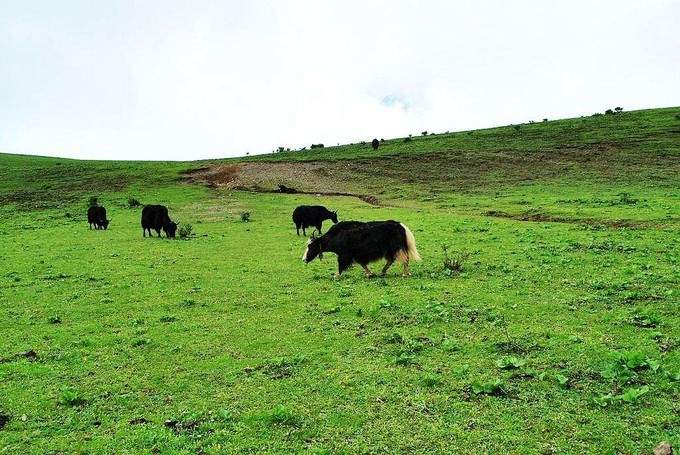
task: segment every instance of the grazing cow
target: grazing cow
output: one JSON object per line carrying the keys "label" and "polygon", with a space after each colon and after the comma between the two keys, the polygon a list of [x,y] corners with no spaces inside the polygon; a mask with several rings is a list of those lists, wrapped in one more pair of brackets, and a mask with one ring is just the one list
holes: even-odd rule
{"label": "grazing cow", "polygon": [[322,224],[324,220],[330,219],[335,225],[338,221],[336,212],[332,212],[322,206],[298,206],[293,213],[292,218],[297,230],[297,234],[299,237],[299,230],[303,229],[303,235],[307,235],[305,229],[308,227],[314,227],[321,235]]}
{"label": "grazing cow", "polygon": [[408,227],[401,223],[391,220],[383,222],[372,222],[352,228],[350,224],[346,224],[344,228],[331,230],[319,238],[312,237],[308,242],[307,247],[303,255],[303,262],[308,263],[317,257],[321,257],[323,252],[334,252],[338,257],[338,269],[336,279],[355,262],[362,266],[368,278],[374,275],[368,268],[368,264],[384,258],[386,262],[380,275],[384,276],[389,268],[395,260],[403,263],[404,270],[402,275],[406,276],[410,275],[408,266],[410,260],[418,261],[421,259],[416,247],[415,239]]}
{"label": "grazing cow", "polygon": [[373,149],[376,150],[377,150],[380,144],[380,140],[379,142],[377,138],[374,138],[371,143]]}
{"label": "grazing cow", "polygon": [[103,206],[90,206],[87,213],[90,230],[94,224],[96,230],[102,229],[106,230],[110,222],[106,217],[106,210]]}
{"label": "grazing cow", "polygon": [[146,236],[147,229],[151,238],[152,236],[151,229],[156,230],[158,238],[161,236],[160,231],[163,230],[168,238],[174,238],[178,224],[174,222],[169,218],[167,206],[159,205],[148,205],[143,208],[141,218],[141,223],[143,230],[143,237]]}

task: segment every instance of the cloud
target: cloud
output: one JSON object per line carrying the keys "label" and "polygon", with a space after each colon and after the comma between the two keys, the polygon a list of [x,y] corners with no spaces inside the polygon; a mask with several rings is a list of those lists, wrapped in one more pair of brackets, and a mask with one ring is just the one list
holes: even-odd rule
{"label": "cloud", "polygon": [[175,0],[138,2],[26,1],[10,4],[0,19],[0,151],[108,159],[191,159],[263,153],[281,146],[294,148],[320,142],[331,144],[417,134],[422,130],[444,131],[586,114],[619,104],[627,109],[680,104],[680,57],[677,46],[680,5],[670,1],[552,2],[548,3],[489,1],[473,2],[355,1],[331,2],[285,1],[200,1],[188,3]]}

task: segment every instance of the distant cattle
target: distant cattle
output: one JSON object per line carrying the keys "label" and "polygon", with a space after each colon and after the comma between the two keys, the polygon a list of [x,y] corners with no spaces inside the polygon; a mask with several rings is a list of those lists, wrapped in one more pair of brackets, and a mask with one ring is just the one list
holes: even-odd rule
{"label": "distant cattle", "polygon": [[89,208],[87,213],[90,230],[93,226],[97,229],[102,229],[107,230],[110,220],[107,219],[106,210],[103,206],[95,205],[90,207]]}
{"label": "distant cattle", "polygon": [[[421,259],[416,247],[414,236],[406,225],[392,220],[382,222],[373,222],[362,224],[359,222],[350,222],[338,229],[331,228],[325,235],[317,238],[311,238],[303,255],[303,261],[307,263],[327,252],[336,253],[338,260],[337,278],[354,263],[360,264],[368,277],[374,276],[373,272],[368,268],[368,264],[384,258],[386,262],[380,275],[384,276],[389,268],[395,260],[403,263],[404,270],[402,275],[406,276],[410,275],[409,264],[411,260],[417,261]],[[349,223],[359,223],[353,227]]]}
{"label": "distant cattle", "polygon": [[160,231],[163,230],[168,238],[174,238],[177,228],[177,224],[170,219],[167,207],[160,205],[148,205],[143,208],[141,218],[141,223],[143,230],[143,235],[145,238],[147,229],[151,238],[152,236],[151,229],[156,231],[159,238],[161,236]]}
{"label": "distant cattle", "polygon": [[374,138],[371,143],[373,149],[376,150],[377,150],[380,144],[380,141],[376,138]]}
{"label": "distant cattle", "polygon": [[321,234],[322,225],[324,220],[330,220],[334,223],[338,223],[337,212],[332,212],[322,206],[303,206],[305,205],[296,207],[293,213],[292,218],[297,230],[297,236],[301,228],[303,231],[303,235],[306,235],[306,227],[313,227]]}

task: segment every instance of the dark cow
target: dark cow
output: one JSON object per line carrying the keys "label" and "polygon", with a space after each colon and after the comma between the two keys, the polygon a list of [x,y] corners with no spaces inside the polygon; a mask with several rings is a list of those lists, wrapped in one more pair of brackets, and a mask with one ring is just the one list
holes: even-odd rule
{"label": "dark cow", "polygon": [[156,230],[158,238],[161,236],[160,231],[163,230],[168,238],[174,238],[178,225],[169,218],[167,206],[159,205],[148,205],[143,208],[141,218],[141,223],[143,230],[143,236],[146,236],[147,229],[151,238],[152,236],[151,230]]}
{"label": "dark cow", "polygon": [[89,226],[91,230],[94,224],[95,229],[102,229],[106,230],[110,222],[106,216],[106,210],[103,206],[90,206],[87,213]]}
{"label": "dark cow", "polygon": [[297,230],[297,235],[299,235],[299,230],[303,229],[303,235],[307,235],[305,229],[308,227],[314,227],[321,235],[322,224],[324,220],[330,219],[335,225],[338,221],[336,212],[332,212],[322,206],[303,206],[305,205],[296,207],[293,213],[292,218]]}
{"label": "dark cow", "polygon": [[371,143],[373,149],[376,150],[377,150],[380,144],[380,140],[379,142],[377,138],[374,138]]}
{"label": "dark cow", "polygon": [[374,275],[368,268],[368,264],[384,258],[386,262],[380,275],[384,276],[389,268],[395,260],[403,263],[404,271],[402,275],[406,276],[410,275],[408,265],[411,260],[417,261],[421,259],[416,247],[415,239],[408,227],[401,223],[390,220],[383,222],[372,222],[363,224],[358,224],[353,227],[349,223],[362,223],[360,222],[349,222],[340,229],[332,229],[324,235],[318,238],[311,238],[303,255],[303,261],[307,263],[327,252],[334,252],[338,257],[338,269],[336,279],[355,262],[362,266],[368,278]]}

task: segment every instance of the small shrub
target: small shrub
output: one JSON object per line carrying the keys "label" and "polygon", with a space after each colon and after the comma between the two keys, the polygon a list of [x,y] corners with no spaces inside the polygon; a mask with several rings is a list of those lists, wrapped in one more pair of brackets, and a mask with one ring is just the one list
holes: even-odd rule
{"label": "small shrub", "polygon": [[62,321],[60,317],[61,316],[55,315],[54,316],[50,316],[47,321],[51,324],[60,324]]}
{"label": "small shrub", "polygon": [[638,388],[630,388],[621,394],[615,395],[610,393],[596,397],[592,400],[595,404],[601,407],[605,407],[617,404],[623,402],[630,404],[634,404],[638,402],[641,397],[649,392],[649,386],[646,385]]}
{"label": "small shrub", "polygon": [[443,244],[442,248],[444,255],[443,265],[445,272],[449,275],[458,274],[463,270],[463,266],[464,262],[468,259],[469,253],[465,252],[461,252],[450,255],[449,252],[448,246],[444,245]]}
{"label": "small shrub", "polygon": [[613,110],[612,109],[608,109],[605,111],[605,115],[613,115],[615,114]]}
{"label": "small shrub", "polygon": [[243,212],[240,214],[240,218],[242,222],[249,222],[252,220],[250,219],[251,215],[250,212]]}
{"label": "small shrub", "polygon": [[64,387],[61,391],[59,399],[59,403],[66,406],[72,407],[83,406],[86,402],[85,398],[76,390],[70,387]]}
{"label": "small shrub", "polygon": [[621,107],[615,107],[614,111],[617,113],[621,113],[623,112],[623,108]]}
{"label": "small shrub", "polygon": [[431,374],[427,374],[422,378],[422,382],[425,387],[431,388],[436,387],[442,384],[442,381],[441,376],[433,373],[429,373]]}
{"label": "small shrub", "polygon": [[272,424],[288,426],[298,426],[300,423],[300,419],[289,409],[282,405],[277,405],[272,411],[269,416],[269,420]]}
{"label": "small shrub", "polygon": [[483,382],[477,381],[473,382],[471,386],[472,393],[476,395],[496,395],[494,396],[502,395],[505,393],[502,387],[504,385],[500,379],[495,379],[495,380]]}
{"label": "small shrub", "polygon": [[638,200],[638,199],[631,198],[629,193],[625,192],[618,194],[619,198],[619,202],[617,203],[624,205],[633,205],[637,204]]}
{"label": "small shrub", "polygon": [[161,316],[159,320],[160,322],[165,323],[175,322],[177,318],[175,316],[169,315],[163,315],[165,316]]}
{"label": "small shrub", "polygon": [[408,143],[412,141],[412,139],[409,135],[409,137],[406,137],[403,141],[404,143]]}
{"label": "small shrub", "polygon": [[140,201],[133,197],[128,197],[127,203],[129,208],[136,208],[142,205]]}
{"label": "small shrub", "polygon": [[90,196],[88,202],[88,207],[93,207],[98,205],[98,197],[94,196]]}
{"label": "small shrub", "polygon": [[191,224],[182,224],[179,229],[178,234],[180,238],[185,240],[189,238],[192,234],[192,229],[193,229]]}
{"label": "small shrub", "polygon": [[501,369],[516,369],[520,368],[526,364],[526,360],[513,356],[506,356],[501,358],[496,361],[496,365]]}
{"label": "small shrub", "polygon": [[635,311],[629,319],[629,323],[637,327],[644,328],[656,328],[662,322],[660,317],[656,314],[650,311]]}
{"label": "small shrub", "polygon": [[310,147],[310,149],[323,148],[324,148],[324,144],[312,144]]}
{"label": "small shrub", "polygon": [[548,120],[549,119],[545,118],[541,121],[546,122],[548,122]]}

